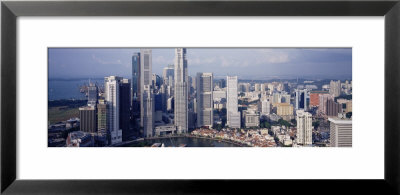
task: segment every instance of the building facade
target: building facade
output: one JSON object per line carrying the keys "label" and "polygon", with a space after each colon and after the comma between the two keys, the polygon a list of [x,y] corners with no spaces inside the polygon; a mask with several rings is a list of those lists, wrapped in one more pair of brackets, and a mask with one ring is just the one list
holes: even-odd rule
{"label": "building facade", "polygon": [[141,49],[141,61],[140,59],[141,64],[140,69],[141,71],[140,76],[141,86],[140,94],[141,92],[140,101],[140,118],[141,126],[143,129],[143,133],[144,137],[151,137],[155,134],[153,133],[154,129],[154,109],[155,111],[154,104],[154,98],[152,80],[152,49]]}
{"label": "building facade", "polygon": [[352,120],[350,119],[340,119],[336,117],[331,117],[333,118],[328,118],[328,119],[330,123],[330,146],[333,147],[352,147]]}
{"label": "building facade", "polygon": [[122,79],[122,77],[112,76],[108,76],[110,77],[105,77],[104,85],[105,87],[105,100],[107,103],[107,129],[110,135],[109,138],[110,138],[109,142],[110,144],[114,144],[122,142],[122,131],[119,126],[120,122],[120,82]]}
{"label": "building facade", "polygon": [[186,48],[175,48],[175,59],[174,80],[175,84],[174,91],[174,121],[177,128],[177,133],[179,134],[188,132],[188,71],[187,67]]}
{"label": "building facade", "polygon": [[309,146],[312,145],[312,116],[310,113],[306,112],[303,110],[298,110],[296,111],[297,127],[297,144],[305,146]]}
{"label": "building facade", "polygon": [[197,113],[197,127],[207,126],[210,127],[213,125],[213,74],[211,73],[197,73],[196,81],[197,87],[196,86],[197,92],[197,97],[196,99],[197,105],[196,109]]}
{"label": "building facade", "polygon": [[94,106],[85,106],[79,108],[80,124],[80,131],[91,133],[93,133],[97,132],[97,124],[96,107]]}
{"label": "building facade", "polygon": [[240,123],[240,113],[238,110],[238,80],[237,76],[227,76],[226,82],[227,84],[227,125],[232,128],[240,128],[241,124]]}
{"label": "building facade", "polygon": [[140,114],[140,93],[141,85],[140,80],[141,82],[140,75],[140,64],[141,66],[140,59],[140,52],[137,52],[132,55],[132,72],[131,89],[132,113],[135,116],[139,116]]}
{"label": "building facade", "polygon": [[333,97],[337,97],[341,95],[341,84],[340,80],[336,81],[331,81],[330,83],[330,87],[329,92]]}

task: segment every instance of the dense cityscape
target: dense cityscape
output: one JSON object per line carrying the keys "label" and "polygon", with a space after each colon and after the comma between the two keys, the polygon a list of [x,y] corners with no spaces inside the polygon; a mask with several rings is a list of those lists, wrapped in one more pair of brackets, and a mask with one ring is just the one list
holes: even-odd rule
{"label": "dense cityscape", "polygon": [[[188,48],[175,48],[174,64],[166,65],[160,75],[154,73],[152,62],[154,57],[151,49],[142,49],[131,56],[131,76],[127,78],[115,75],[106,76],[101,82],[91,81],[75,89],[86,95],[86,100],[65,99],[59,100],[49,100],[48,147],[226,147],[352,147],[352,79],[308,79],[304,78],[257,80],[246,79],[236,75],[221,76],[216,77],[212,70],[189,76],[187,54]],[[57,115],[64,116],[53,120],[56,115],[50,112],[56,108],[60,111]],[[68,115],[65,113],[77,113]]]}

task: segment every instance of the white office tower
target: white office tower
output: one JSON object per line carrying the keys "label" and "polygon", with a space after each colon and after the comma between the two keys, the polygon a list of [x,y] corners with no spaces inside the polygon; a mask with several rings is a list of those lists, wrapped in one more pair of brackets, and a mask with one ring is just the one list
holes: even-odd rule
{"label": "white office tower", "polygon": [[297,144],[305,146],[309,146],[312,145],[312,116],[310,113],[306,112],[303,110],[298,110],[296,111],[297,117]]}
{"label": "white office tower", "polygon": [[260,104],[261,104],[261,110],[260,108],[261,115],[269,115],[270,113],[271,108],[270,107],[271,103],[269,98],[266,98],[262,100]]}
{"label": "white office tower", "polygon": [[174,91],[174,121],[177,128],[177,133],[179,134],[188,132],[188,74],[186,54],[186,48],[175,48],[175,65],[174,80],[175,84]]}
{"label": "white office tower", "polygon": [[114,144],[122,142],[122,131],[119,126],[119,116],[120,96],[119,98],[120,92],[120,88],[119,88],[122,77],[112,76],[108,77],[105,77],[104,83],[105,91],[105,99],[107,103],[108,108],[107,111],[107,120],[106,124],[107,128],[107,131],[110,132],[110,144]]}
{"label": "white office tower", "polygon": [[331,81],[330,84],[329,94],[334,95],[332,96],[337,97],[341,95],[341,84],[340,80],[336,81]]}
{"label": "white office tower", "polygon": [[352,147],[352,120],[350,119],[340,119],[336,117],[334,118],[327,118],[330,122],[330,146],[333,147]]}
{"label": "white office tower", "polygon": [[227,125],[232,128],[240,128],[240,113],[238,110],[238,89],[237,91],[238,85],[238,80],[237,76],[227,76],[227,81],[226,79],[227,87]]}
{"label": "white office tower", "polygon": [[154,122],[154,98],[152,82],[152,53],[151,49],[141,49],[140,53],[141,57],[140,66],[140,78],[141,88],[140,92],[141,92],[140,98],[141,106],[141,119],[140,121],[143,128],[143,134],[145,137],[149,137],[153,136]]}
{"label": "white office tower", "polygon": [[197,127],[200,127],[205,126],[212,127],[213,123],[213,74],[211,73],[197,73],[196,81],[197,87],[196,86],[197,92],[197,110],[196,108],[197,114]]}

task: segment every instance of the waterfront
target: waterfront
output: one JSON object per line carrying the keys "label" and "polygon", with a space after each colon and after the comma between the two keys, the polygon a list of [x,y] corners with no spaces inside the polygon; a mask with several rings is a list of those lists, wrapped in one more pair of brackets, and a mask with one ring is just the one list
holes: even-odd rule
{"label": "waterfront", "polygon": [[[72,99],[82,100],[83,99],[87,99],[85,95],[85,94],[80,92],[80,86],[84,85],[89,83],[89,79],[64,80],[60,79],[50,79],[48,83],[48,99],[51,100]],[[92,79],[91,82],[93,82],[101,84],[104,82],[103,79]]]}
{"label": "waterfront", "polygon": [[[171,138],[165,138],[147,139],[145,140],[146,144],[150,146],[155,143],[164,143],[165,147],[178,147],[182,144],[186,144],[186,147],[238,147],[241,145],[226,142],[222,141],[219,141],[211,139],[205,138],[185,137],[173,137]],[[131,143],[124,146],[122,147],[128,147],[137,146],[137,142],[135,143]]]}

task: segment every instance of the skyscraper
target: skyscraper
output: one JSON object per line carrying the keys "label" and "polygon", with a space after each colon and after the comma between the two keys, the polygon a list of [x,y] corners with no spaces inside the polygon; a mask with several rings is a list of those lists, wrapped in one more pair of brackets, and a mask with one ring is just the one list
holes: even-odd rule
{"label": "skyscraper", "polygon": [[338,116],[338,113],[342,112],[342,109],[341,104],[340,104],[336,102],[332,99],[328,99],[326,102],[326,113],[324,113],[328,116]]}
{"label": "skyscraper", "polygon": [[105,99],[107,103],[107,130],[109,131],[110,135],[110,144],[113,144],[122,142],[122,130],[121,130],[119,125],[120,121],[120,87],[120,82],[122,79],[122,77],[112,76],[108,76],[110,77],[105,77]]}
{"label": "skyscraper", "polygon": [[197,105],[197,127],[207,126],[211,127],[213,124],[213,74],[211,73],[197,73],[196,81],[197,87],[197,99],[196,97]]}
{"label": "skyscraper", "polygon": [[308,110],[309,102],[309,93],[307,89],[301,90],[297,89],[296,92],[296,110],[302,109],[306,111]]}
{"label": "skyscraper", "polygon": [[104,99],[100,99],[98,104],[97,105],[97,126],[98,132],[102,133],[106,133],[107,131],[107,104],[105,100]]}
{"label": "skyscraper", "polygon": [[296,111],[297,117],[297,144],[301,145],[306,146],[312,145],[312,116],[310,113],[306,112],[303,110],[298,110]]}
{"label": "skyscraper", "polygon": [[259,109],[261,115],[269,115],[271,110],[270,103],[271,105],[270,98],[267,98],[263,99],[261,102],[260,100]]}
{"label": "skyscraper", "polygon": [[174,114],[175,126],[177,126],[177,130],[178,134],[181,133],[187,133],[188,129],[188,74],[186,54],[186,48],[176,48],[175,51],[175,70],[174,68],[175,73],[174,77],[175,83],[175,96],[174,94],[175,101],[174,106],[175,106],[174,110]]}
{"label": "skyscraper", "polygon": [[131,83],[129,79],[122,79],[120,82],[120,91],[119,89],[120,95],[120,102],[119,100],[120,107],[119,112],[120,110],[119,124],[120,122],[120,128],[122,131],[122,141],[127,141],[130,134],[130,99],[131,101],[130,95],[130,91]]}
{"label": "skyscraper", "polygon": [[168,65],[168,67],[165,67],[163,70],[163,74],[162,76],[165,84],[169,85],[173,83],[174,77],[174,65]]}
{"label": "skyscraper", "polygon": [[97,123],[96,118],[97,120],[96,113],[96,107],[94,106],[85,106],[79,108],[80,124],[80,131],[91,133],[95,133],[97,130]]}
{"label": "skyscraper", "polygon": [[154,126],[154,98],[152,82],[152,49],[141,49],[141,62],[140,71],[141,69],[140,77],[141,87],[140,91],[141,95],[140,99],[141,111],[140,110],[141,118],[141,125],[143,128],[143,133],[145,137],[149,137],[153,136]]}
{"label": "skyscraper", "polygon": [[89,83],[88,92],[88,105],[91,106],[95,106],[97,104],[98,96],[98,90],[97,86],[93,83]]}
{"label": "skyscraper", "polygon": [[238,89],[237,91],[238,85],[238,80],[237,76],[227,76],[226,82],[227,84],[227,125],[232,128],[240,128],[240,113],[238,110]]}
{"label": "skyscraper", "polygon": [[340,119],[336,117],[332,117],[334,118],[327,118],[330,122],[330,146],[333,147],[352,147],[352,120],[350,119]]}
{"label": "skyscraper", "polygon": [[140,80],[140,54],[139,52],[132,54],[132,73],[131,88],[132,92],[131,95],[132,107],[132,111],[133,115],[138,116],[140,111],[140,91],[141,87]]}
{"label": "skyscraper", "polygon": [[335,97],[337,97],[341,95],[341,84],[340,80],[336,81],[332,81],[330,82],[330,86],[329,93]]}

